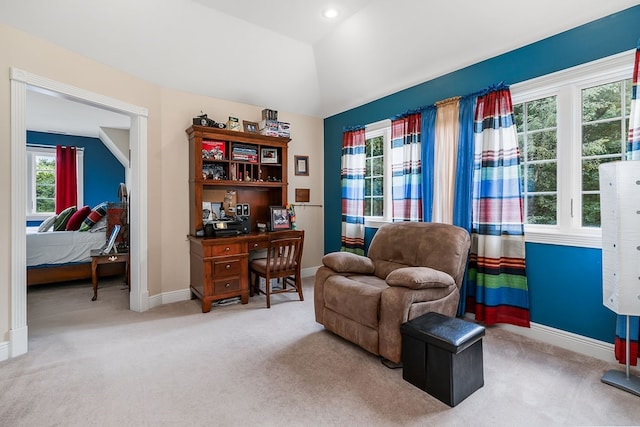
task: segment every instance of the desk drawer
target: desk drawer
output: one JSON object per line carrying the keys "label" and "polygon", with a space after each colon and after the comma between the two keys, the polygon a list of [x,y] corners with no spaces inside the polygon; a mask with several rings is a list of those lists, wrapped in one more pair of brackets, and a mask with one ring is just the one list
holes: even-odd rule
{"label": "desk drawer", "polygon": [[227,280],[219,280],[214,282],[214,295],[225,294],[225,293],[239,291],[241,288],[240,278],[234,278]]}
{"label": "desk drawer", "polygon": [[268,248],[269,244],[268,240],[260,240],[258,241],[250,241],[248,244],[248,250],[251,251],[255,251],[259,250],[266,249]]}
{"label": "desk drawer", "polygon": [[214,261],[213,265],[214,269],[214,277],[226,277],[230,276],[239,275],[241,271],[241,259],[235,258],[230,258],[232,259],[218,260]]}
{"label": "desk drawer", "polygon": [[205,247],[205,257],[218,256],[233,255],[245,253],[244,252],[242,243],[229,243],[225,244],[209,245]]}

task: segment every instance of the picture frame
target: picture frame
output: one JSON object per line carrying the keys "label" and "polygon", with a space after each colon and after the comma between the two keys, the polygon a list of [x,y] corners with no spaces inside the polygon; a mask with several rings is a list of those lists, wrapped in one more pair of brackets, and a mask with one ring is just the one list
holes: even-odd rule
{"label": "picture frame", "polygon": [[302,176],[309,176],[309,156],[296,156],[298,155],[294,156],[295,171],[295,175]]}
{"label": "picture frame", "polygon": [[116,239],[121,228],[121,225],[117,224],[113,227],[111,234],[103,251],[102,250],[102,254],[107,254],[111,253],[112,249],[117,254],[117,250],[114,246]]}
{"label": "picture frame", "polygon": [[290,229],[290,221],[287,210],[284,206],[270,206],[270,231],[273,231],[286,229]]}
{"label": "picture frame", "polygon": [[259,129],[258,124],[259,123],[250,121],[243,120],[243,126],[244,132],[251,133],[259,133]]}
{"label": "picture frame", "polygon": [[268,164],[275,164],[279,163],[278,160],[278,150],[274,148],[262,148],[261,151],[261,163]]}

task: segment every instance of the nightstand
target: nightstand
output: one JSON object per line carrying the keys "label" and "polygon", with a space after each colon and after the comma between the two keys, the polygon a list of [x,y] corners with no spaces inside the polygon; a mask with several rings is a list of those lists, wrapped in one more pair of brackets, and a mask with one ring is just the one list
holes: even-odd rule
{"label": "nightstand", "polygon": [[106,264],[125,263],[125,283],[129,286],[129,252],[121,253],[104,254],[99,250],[92,250],[90,253],[92,260],[92,275],[93,293],[92,301],[97,300],[98,278],[98,266],[102,264]]}

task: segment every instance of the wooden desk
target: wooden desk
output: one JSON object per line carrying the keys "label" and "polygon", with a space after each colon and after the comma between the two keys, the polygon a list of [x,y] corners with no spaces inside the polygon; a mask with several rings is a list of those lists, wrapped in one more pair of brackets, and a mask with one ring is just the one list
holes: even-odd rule
{"label": "wooden desk", "polygon": [[269,246],[270,240],[286,237],[292,230],[269,232],[256,232],[230,237],[198,237],[189,235],[190,245],[190,283],[191,297],[201,299],[203,313],[209,312],[213,301],[240,296],[242,304],[247,304],[249,296],[249,277],[248,266],[249,252],[265,249]]}
{"label": "wooden desk", "polygon": [[129,253],[104,254],[99,250],[92,250],[90,253],[92,260],[91,268],[93,289],[93,293],[92,301],[97,300],[98,278],[98,266],[102,264],[106,264],[125,263],[125,282],[129,287]]}

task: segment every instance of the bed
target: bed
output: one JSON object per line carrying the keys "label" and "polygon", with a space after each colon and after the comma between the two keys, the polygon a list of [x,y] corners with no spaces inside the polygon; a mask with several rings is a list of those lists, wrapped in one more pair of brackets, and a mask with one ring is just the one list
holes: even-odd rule
{"label": "bed", "polygon": [[[91,278],[91,261],[90,250],[99,249],[105,245],[106,237],[106,232],[104,228],[88,231],[57,231],[37,232],[37,227],[28,227],[26,236],[27,268],[27,286],[41,284],[63,282]],[[118,274],[116,272],[101,271],[102,275]]]}

